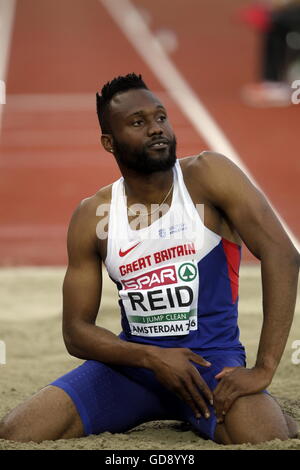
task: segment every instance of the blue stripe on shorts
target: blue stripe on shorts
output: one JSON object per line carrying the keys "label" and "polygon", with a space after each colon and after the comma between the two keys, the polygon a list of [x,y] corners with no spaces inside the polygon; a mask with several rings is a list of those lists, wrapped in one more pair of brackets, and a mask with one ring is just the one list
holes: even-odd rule
{"label": "blue stripe on shorts", "polygon": [[[197,431],[204,438],[213,440],[216,426],[216,418],[213,408],[209,403],[210,419],[201,418],[197,421],[190,407],[173,393],[160,384],[152,371],[142,368],[119,366],[110,366],[94,360],[89,360],[50,384],[64,390],[72,399],[82,420],[85,435],[94,434],[99,434],[103,432],[122,433],[144,422],[155,420],[177,420],[189,422]],[[218,383],[214,376],[225,367],[245,366],[245,355],[242,349],[237,350],[217,351],[213,353],[201,352],[202,356],[213,365],[207,368],[194,364],[212,391]]]}

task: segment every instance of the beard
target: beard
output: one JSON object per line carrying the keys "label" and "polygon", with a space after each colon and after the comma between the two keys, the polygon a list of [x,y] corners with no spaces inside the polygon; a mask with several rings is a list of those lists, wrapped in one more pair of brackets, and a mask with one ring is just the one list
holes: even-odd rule
{"label": "beard", "polygon": [[170,169],[175,165],[176,159],[176,139],[175,136],[169,141],[169,145],[167,149],[159,150],[154,151],[159,155],[151,155],[152,151],[146,146],[144,146],[139,150],[132,149],[129,145],[118,142],[114,138],[114,154],[118,163],[127,168],[142,174],[147,175],[156,172],[166,171]]}

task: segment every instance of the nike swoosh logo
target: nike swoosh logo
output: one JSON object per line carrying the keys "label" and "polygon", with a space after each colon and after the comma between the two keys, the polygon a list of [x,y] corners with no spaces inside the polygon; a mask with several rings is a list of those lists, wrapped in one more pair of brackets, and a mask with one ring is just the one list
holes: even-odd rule
{"label": "nike swoosh logo", "polygon": [[125,251],[122,251],[120,248],[119,252],[119,256],[121,257],[124,257],[126,255],[133,249],[138,245],[141,243],[139,242],[137,243]]}

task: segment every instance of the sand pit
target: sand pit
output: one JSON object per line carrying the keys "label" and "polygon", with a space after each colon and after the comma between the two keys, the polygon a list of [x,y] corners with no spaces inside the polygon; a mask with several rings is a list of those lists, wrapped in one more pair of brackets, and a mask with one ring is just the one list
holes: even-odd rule
{"label": "sand pit", "polygon": [[[0,413],[1,417],[23,400],[59,376],[83,362],[69,356],[64,345],[61,332],[61,289],[65,268],[2,268],[0,272],[0,340],[4,341],[6,346],[6,365],[0,365]],[[17,443],[0,439],[0,449],[82,449],[117,450],[148,449],[152,450],[169,449],[185,450],[224,449],[224,447],[202,439],[187,426],[177,421],[154,421],[139,426],[123,434],[104,434],[77,439],[52,441],[45,441],[40,444],[30,443]],[[262,317],[259,266],[246,266],[241,268],[240,287],[240,321],[241,339],[246,348],[249,367],[253,365],[255,358]],[[292,347],[294,342],[300,339],[300,304],[298,300],[295,318],[283,358],[269,390],[278,400],[286,412],[295,418],[300,426],[300,397],[299,393],[300,373],[300,364],[293,363],[300,359],[300,354]],[[105,276],[103,299],[97,323],[116,333],[120,332],[120,322],[115,289],[111,281]],[[247,444],[236,446],[226,446],[227,449],[300,449],[300,439],[291,439],[284,442],[277,440],[255,446]]]}

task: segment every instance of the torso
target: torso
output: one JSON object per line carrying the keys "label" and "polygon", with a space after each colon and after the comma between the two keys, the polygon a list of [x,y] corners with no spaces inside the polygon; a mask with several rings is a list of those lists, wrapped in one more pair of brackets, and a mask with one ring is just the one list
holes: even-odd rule
{"label": "torso", "polygon": [[[183,175],[184,182],[194,204],[204,204],[204,225],[213,232],[225,239],[238,244],[241,245],[241,239],[224,214],[210,203],[200,185],[195,180],[195,175],[194,166],[196,157],[186,157],[179,160]],[[112,184],[99,190],[92,198],[92,205],[96,208],[101,204],[110,204],[112,189]],[[107,239],[100,240],[98,237],[96,241],[99,255],[102,260],[105,260],[107,255]],[[101,219],[98,216],[95,220],[96,223],[91,225],[95,227]],[[94,233],[96,234],[96,229]]]}
{"label": "torso", "polygon": [[[228,222],[210,202],[204,193],[201,183],[208,188],[207,182],[203,181],[203,175],[199,175],[199,162],[192,158],[187,158],[177,162],[173,170],[174,189],[167,206],[164,216],[145,224],[145,229],[131,226],[127,207],[131,204],[126,195],[123,178],[101,191],[101,203],[111,203],[112,207],[108,221],[108,239],[98,240],[98,250],[110,277],[115,283],[119,293],[122,323],[122,339],[150,344],[159,344],[168,347],[188,347],[192,349],[240,347],[237,321],[238,275],[240,259],[240,250],[235,233]],[[204,205],[204,218],[201,211]]]}

